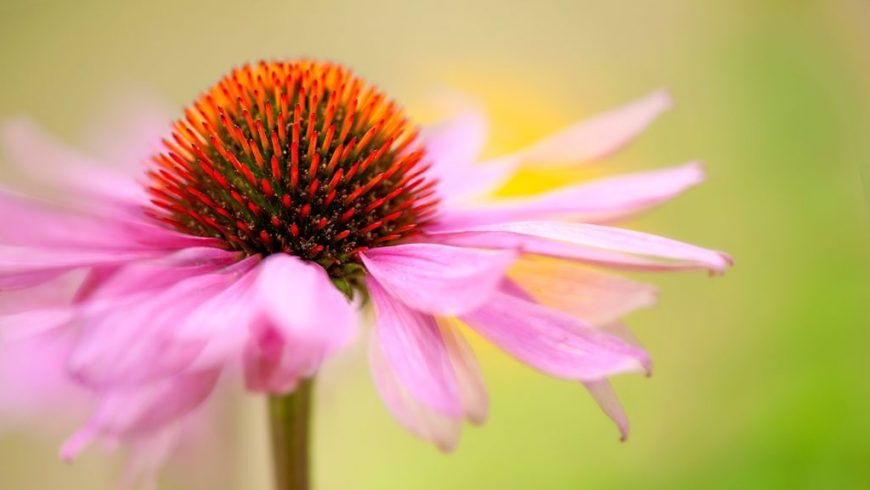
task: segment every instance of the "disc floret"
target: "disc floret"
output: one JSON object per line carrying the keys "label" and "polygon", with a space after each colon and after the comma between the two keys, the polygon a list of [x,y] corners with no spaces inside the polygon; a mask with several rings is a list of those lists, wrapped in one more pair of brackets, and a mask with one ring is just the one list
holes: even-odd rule
{"label": "disc floret", "polygon": [[417,132],[394,102],[338,64],[311,61],[262,62],[233,70],[185,111],[185,117],[174,124],[172,138],[164,141],[164,151],[155,157],[149,175],[154,217],[191,235],[219,238],[227,248],[253,255],[283,252],[322,264],[337,279],[356,269],[360,250],[394,243],[416,232],[434,212],[434,182],[426,176],[425,153],[417,137]]}

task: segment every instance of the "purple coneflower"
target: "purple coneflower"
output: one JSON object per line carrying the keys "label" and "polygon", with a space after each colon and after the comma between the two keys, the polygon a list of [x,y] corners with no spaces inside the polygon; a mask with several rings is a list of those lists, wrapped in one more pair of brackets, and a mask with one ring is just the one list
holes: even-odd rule
{"label": "purple coneflower", "polygon": [[7,125],[6,144],[58,191],[57,202],[41,201],[5,191],[0,196],[0,288],[30,288],[82,269],[87,272],[72,300],[35,305],[2,319],[8,330],[72,339],[62,353],[70,378],[93,392],[99,403],[89,421],[64,444],[62,455],[70,459],[92,441],[139,441],[171,429],[209,397],[222,374],[240,365],[247,390],[270,394],[281,488],[305,488],[304,449],[310,382],[321,364],[356,336],[359,308],[371,302],[377,315],[369,350],[374,381],[387,407],[406,429],[448,451],[457,444],[462,420],[482,423],[489,403],[477,363],[457,323],[463,323],[521,361],[549,375],[582,383],[627,437],[628,423],[607,381],[610,376],[629,371],[650,371],[650,358],[620,322],[621,316],[655,301],[653,289],[605,270],[726,270],[730,259],[724,254],[653,235],[602,225],[662,202],[704,179],[698,163],[595,181],[521,199],[480,200],[525,165],[558,166],[602,159],[630,141],[671,104],[661,91],[622,108],[571,127],[521,151],[477,164],[486,126],[478,114],[470,110],[421,136],[396,103],[340,65],[308,60],[260,63],[234,70],[187,108],[142,177],[130,178],[91,164],[84,157],[34,142],[27,126]]}

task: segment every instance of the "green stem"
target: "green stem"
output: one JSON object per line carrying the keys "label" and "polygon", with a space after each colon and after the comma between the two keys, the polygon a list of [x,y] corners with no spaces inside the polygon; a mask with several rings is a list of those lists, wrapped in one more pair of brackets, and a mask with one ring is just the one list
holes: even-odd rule
{"label": "green stem", "polygon": [[311,410],[311,401],[313,380],[303,380],[293,393],[285,395],[273,395],[269,397],[269,412],[276,490],[309,490],[309,425]]}

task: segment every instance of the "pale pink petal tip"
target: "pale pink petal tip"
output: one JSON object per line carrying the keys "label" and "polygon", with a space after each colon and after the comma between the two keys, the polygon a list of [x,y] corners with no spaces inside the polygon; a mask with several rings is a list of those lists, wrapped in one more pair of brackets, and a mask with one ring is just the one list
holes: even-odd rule
{"label": "pale pink petal tip", "polygon": [[70,463],[75,459],[80,452],[94,441],[96,437],[96,433],[90,426],[86,426],[75,433],[66,440],[63,444],[60,451],[60,456],[63,461]]}
{"label": "pale pink petal tip", "polygon": [[627,145],[643,132],[656,118],[672,106],[672,99],[666,91],[658,90],[640,99],[618,108],[572,125],[553,135],[531,146],[523,151],[526,160],[543,165],[563,165],[567,163],[592,161],[605,158]]}
{"label": "pale pink petal tip", "polygon": [[585,387],[604,413],[616,424],[620,434],[620,441],[623,442],[627,441],[629,434],[629,422],[626,414],[608,380],[582,383]]}

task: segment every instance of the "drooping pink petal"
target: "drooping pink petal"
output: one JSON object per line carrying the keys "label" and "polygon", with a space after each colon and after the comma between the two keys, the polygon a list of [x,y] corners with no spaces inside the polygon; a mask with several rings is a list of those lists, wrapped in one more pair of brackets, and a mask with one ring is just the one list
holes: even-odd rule
{"label": "drooping pink petal", "polygon": [[617,267],[654,270],[706,269],[721,273],[732,263],[730,257],[723,253],[645,233],[618,228],[588,224],[545,221],[531,222],[513,222],[479,226],[445,232],[430,232],[428,239],[435,242],[462,246],[519,250],[526,253],[566,258]]}
{"label": "drooping pink petal", "polygon": [[[111,294],[103,296],[97,291],[92,298],[78,307],[81,326],[80,336],[68,362],[69,368],[82,383],[98,388],[135,385],[174,375],[191,366],[213,337],[182,337],[178,329],[210,300],[235,285],[239,278],[237,274],[218,271],[183,278],[160,289],[131,292],[127,295]],[[155,271],[152,277],[156,277],[162,271]]]}
{"label": "drooping pink petal", "polygon": [[527,364],[552,376],[582,381],[597,381],[618,373],[648,369],[650,361],[646,352],[571,316],[542,306],[515,292],[516,286],[507,282],[485,305],[461,318],[479,333],[498,346]]}
{"label": "drooping pink petal", "polygon": [[[196,246],[219,246],[215,239],[188,235],[169,229],[146,217],[143,208],[133,209],[106,207],[73,206],[48,202],[25,196],[0,188],[0,211],[4,217],[0,225],[0,243],[8,245],[21,245],[31,247],[46,247],[81,250],[86,249],[119,250],[160,249],[170,250]],[[86,203],[92,203],[99,200],[90,200]]]}
{"label": "drooping pink petal", "polygon": [[275,254],[268,257],[260,264],[255,285],[254,300],[257,313],[250,327],[250,338],[245,348],[244,361],[246,386],[251,390],[281,393],[294,389],[300,379],[312,376],[323,361],[350,341],[356,332],[355,313],[348,301],[331,282],[325,270],[318,265],[284,254]]}
{"label": "drooping pink petal", "polygon": [[365,280],[377,314],[375,333],[388,364],[403,386],[424,405],[448,417],[461,418],[462,408],[455,376],[449,355],[439,328],[433,316],[412,310],[396,299],[390,296],[377,280],[370,276]]}
{"label": "drooping pink petal", "polygon": [[477,425],[483,424],[488,416],[489,404],[489,398],[480,368],[473,352],[462,334],[455,325],[441,323],[440,328],[442,337],[456,377],[463,412],[470,422]]}
{"label": "drooping pink petal", "polygon": [[[0,426],[12,425],[37,421],[43,424],[49,424],[54,420],[72,421],[84,415],[90,400],[87,391],[76,385],[65,370],[65,361],[75,341],[75,333],[67,329],[44,328],[30,323],[25,323],[26,312],[17,314],[17,322],[8,317],[0,317]],[[52,413],[60,404],[64,407],[62,413]]]}
{"label": "drooping pink petal", "polygon": [[0,288],[29,287],[54,278],[71,270],[89,267],[114,267],[134,261],[158,258],[180,249],[215,246],[215,239],[186,235],[170,230],[151,222],[143,216],[136,216],[110,210],[78,210],[33,199],[0,190],[0,210],[5,218],[0,221]]}
{"label": "drooping pink petal", "polygon": [[99,408],[84,427],[70,437],[61,448],[61,455],[66,461],[75,458],[78,453],[95,440],[101,439],[112,440],[140,436],[162,429],[175,422],[201,405],[213,389],[220,373],[219,369],[185,373],[148,384],[141,384],[130,387],[116,387],[104,390],[98,394],[100,399]]}
{"label": "drooping pink petal", "polygon": [[703,170],[699,163],[691,163],[679,167],[607,178],[564,188],[531,197],[495,200],[489,203],[461,209],[454,209],[443,213],[438,221],[430,229],[442,231],[465,227],[527,220],[559,218],[590,223],[610,221],[625,217],[660,203],[673,197],[703,180]]}
{"label": "drooping pink petal", "polygon": [[635,282],[622,277],[570,262],[529,258],[524,258],[515,263],[509,274],[518,286],[528,292],[538,302],[548,307],[567,313],[593,325],[602,326],[609,324],[637,309],[653,305],[656,300],[656,288],[650,285]]}
{"label": "drooping pink petal", "polygon": [[157,490],[157,474],[160,468],[166,464],[178,443],[184,425],[183,421],[177,421],[153,433],[131,438],[127,442],[130,448],[128,457],[124,470],[123,478],[120,488],[125,489],[137,488],[137,483],[146,490]]}
{"label": "drooping pink petal", "polygon": [[[215,314],[225,314],[233,304],[227,300],[220,309],[213,308],[214,298],[226,299],[227,291],[246,290],[250,280],[250,269],[259,261],[255,256],[225,267],[220,261],[209,264],[196,262],[196,257],[210,257],[208,250],[199,255],[180,253],[174,259],[134,265],[114,273],[85,300],[72,307],[80,333],[67,365],[79,381],[89,386],[101,389],[111,386],[127,386],[149,382],[173,375],[191,367],[210,343],[223,341],[218,335],[191,335],[183,327],[195,317],[204,321],[200,312],[209,305]],[[244,323],[236,328],[245,329]]]}
{"label": "drooping pink petal", "polygon": [[417,399],[401,382],[385,358],[380,341],[376,334],[371,336],[369,340],[369,361],[374,383],[383,401],[390,412],[404,428],[421,439],[433,443],[443,451],[448,452],[454,450],[460,438],[461,419],[445,415],[427,406]]}
{"label": "drooping pink petal", "polygon": [[606,157],[625,146],[635,138],[653,121],[662,113],[671,107],[672,103],[669,95],[664,91],[658,91],[622,107],[575,124],[521,151],[524,161],[543,166],[554,166],[598,160]]}
{"label": "drooping pink petal", "polygon": [[5,121],[0,128],[0,141],[11,161],[17,164],[20,169],[45,184],[70,191],[79,197],[105,199],[121,204],[143,204],[148,201],[144,186],[127,176],[80,153],[76,150],[54,139],[32,122],[23,118]]}
{"label": "drooping pink petal", "polygon": [[490,291],[499,284],[507,268],[516,256],[511,251],[491,251],[432,244],[417,243],[374,248],[360,255],[369,273],[392,295],[411,307],[424,312],[453,315],[472,309],[486,299]]}
{"label": "drooping pink petal", "polygon": [[608,380],[607,379],[582,383],[605,414],[614,421],[618,428],[620,433],[620,440],[623,441],[627,440],[629,433],[629,421],[619,401]]}
{"label": "drooping pink petal", "polygon": [[226,268],[225,272],[245,272],[257,262],[257,258],[242,259],[240,253],[211,247],[190,247],[147,261],[141,261],[124,267],[101,279],[89,294],[92,302],[122,300],[131,295],[149,292],[160,291],[177,284],[187,278],[218,272]]}
{"label": "drooping pink petal", "polygon": [[149,259],[158,255],[154,252],[138,251],[111,251],[93,252],[71,251],[17,247],[7,247],[0,245],[0,289],[7,289],[31,287],[55,278],[69,271],[79,268],[116,265],[137,260]]}

